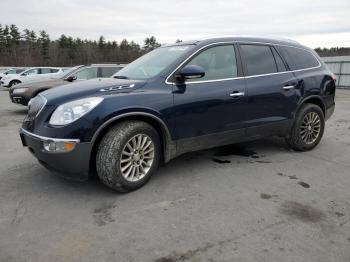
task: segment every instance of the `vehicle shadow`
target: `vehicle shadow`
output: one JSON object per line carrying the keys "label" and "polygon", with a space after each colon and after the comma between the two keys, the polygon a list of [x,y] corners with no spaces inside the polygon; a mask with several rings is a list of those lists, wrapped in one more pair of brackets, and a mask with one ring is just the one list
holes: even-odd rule
{"label": "vehicle shadow", "polygon": [[[241,164],[233,159],[237,158],[241,160],[246,159],[255,160],[265,156],[270,153],[283,152],[290,152],[283,139],[277,138],[270,138],[252,142],[237,144],[184,154],[166,164],[161,166],[148,184],[132,194],[143,194],[149,192],[154,192],[163,187],[164,183],[169,185],[169,181],[165,182],[170,177],[172,181],[178,179],[185,179],[191,180],[191,172],[183,172],[192,168],[210,166],[220,163],[219,161],[215,161],[212,159],[220,159],[234,162],[235,166]],[[44,191],[46,196],[52,195],[58,198],[63,197],[63,200],[68,194],[78,198],[92,199],[97,197],[107,200],[112,200],[129,194],[119,193],[105,186],[101,183],[96,175],[91,175],[87,181],[82,182],[65,179],[41,166],[39,163],[31,163],[20,167],[15,170],[10,170],[6,176],[12,178],[8,178],[7,185],[21,185],[21,191],[31,194]],[[216,168],[221,168],[217,164]]]}

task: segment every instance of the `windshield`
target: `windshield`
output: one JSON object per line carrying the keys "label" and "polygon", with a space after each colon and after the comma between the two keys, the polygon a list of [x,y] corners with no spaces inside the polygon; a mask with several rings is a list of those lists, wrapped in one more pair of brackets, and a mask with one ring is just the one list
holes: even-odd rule
{"label": "windshield", "polygon": [[160,73],[186,52],[188,51],[191,46],[189,45],[183,45],[179,46],[162,47],[154,50],[148,53],[134,61],[116,73],[113,77],[117,78],[121,78],[143,80],[148,79],[154,77]]}

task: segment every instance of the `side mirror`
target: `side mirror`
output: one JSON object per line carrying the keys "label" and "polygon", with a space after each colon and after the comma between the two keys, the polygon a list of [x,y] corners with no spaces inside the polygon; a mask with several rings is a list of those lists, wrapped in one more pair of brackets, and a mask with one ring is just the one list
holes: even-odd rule
{"label": "side mirror", "polygon": [[73,76],[75,75],[71,76],[67,77],[69,78],[64,79],[69,82],[73,82],[73,81],[77,80],[77,76]]}
{"label": "side mirror", "polygon": [[190,79],[201,78],[205,76],[205,72],[203,68],[199,66],[195,65],[187,65],[181,69],[176,73],[175,77],[177,81],[183,82],[187,79]]}

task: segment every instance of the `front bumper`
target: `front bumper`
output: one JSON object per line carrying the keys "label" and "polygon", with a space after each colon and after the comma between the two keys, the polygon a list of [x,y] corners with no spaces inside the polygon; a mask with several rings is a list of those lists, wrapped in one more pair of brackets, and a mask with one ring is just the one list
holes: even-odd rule
{"label": "front bumper", "polygon": [[[90,157],[92,147],[92,143],[80,143],[80,141],[75,139],[65,139],[51,138],[39,136],[29,132],[22,128],[21,128],[19,132],[23,146],[28,148],[31,153],[37,158],[42,165],[60,175],[66,178],[70,179],[83,181],[87,179],[89,175]],[[76,146],[72,151],[66,152],[49,152],[44,149],[44,142],[63,142],[61,141],[72,142],[76,142]]]}
{"label": "front bumper", "polygon": [[30,99],[31,98],[29,98],[25,95],[19,93],[19,94],[10,93],[9,91],[9,96],[11,101],[14,103],[23,105],[27,106]]}

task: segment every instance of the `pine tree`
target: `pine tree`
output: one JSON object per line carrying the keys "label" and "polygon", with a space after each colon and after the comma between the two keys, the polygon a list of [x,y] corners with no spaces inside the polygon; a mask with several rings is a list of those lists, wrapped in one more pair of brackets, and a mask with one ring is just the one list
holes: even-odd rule
{"label": "pine tree", "polygon": [[37,40],[40,47],[40,53],[42,57],[45,62],[48,62],[49,58],[49,50],[50,40],[49,35],[45,32],[47,31],[43,30],[39,32],[39,36],[38,40]]}

